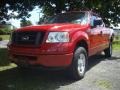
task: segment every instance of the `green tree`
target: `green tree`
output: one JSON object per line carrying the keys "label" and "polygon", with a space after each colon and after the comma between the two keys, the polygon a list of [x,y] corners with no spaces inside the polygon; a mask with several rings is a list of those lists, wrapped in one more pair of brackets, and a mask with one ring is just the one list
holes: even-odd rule
{"label": "green tree", "polygon": [[13,28],[11,27],[14,27],[10,24],[6,24],[8,23],[4,24],[1,24],[0,27],[0,35],[3,35],[10,34]]}
{"label": "green tree", "polygon": [[22,27],[32,25],[31,21],[24,19],[22,20],[21,21],[20,26]]}
{"label": "green tree", "polygon": [[[0,0],[0,20],[1,22],[7,20],[11,18],[20,18],[25,19],[23,18],[28,18],[30,17],[30,13],[29,15],[28,12],[33,10],[35,6],[39,6],[37,7],[42,8],[42,13],[44,13],[44,15],[51,15],[67,11],[80,10],[93,10],[95,12],[100,14],[105,22],[105,23],[109,25],[111,23],[115,24],[116,26],[119,22],[120,24],[120,0]],[[12,13],[9,14],[7,13],[9,10],[14,11],[20,14],[17,15],[17,16]]]}

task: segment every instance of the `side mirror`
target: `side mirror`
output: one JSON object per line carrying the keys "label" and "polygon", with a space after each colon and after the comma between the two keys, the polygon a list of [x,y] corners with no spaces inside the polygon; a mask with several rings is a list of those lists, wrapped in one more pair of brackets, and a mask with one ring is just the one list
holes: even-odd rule
{"label": "side mirror", "polygon": [[98,19],[94,20],[94,27],[96,27],[98,25],[102,25],[102,20],[101,19]]}

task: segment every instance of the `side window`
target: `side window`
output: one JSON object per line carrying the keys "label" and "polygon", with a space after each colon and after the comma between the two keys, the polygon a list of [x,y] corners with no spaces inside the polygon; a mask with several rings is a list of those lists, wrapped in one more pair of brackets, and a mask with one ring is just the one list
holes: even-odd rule
{"label": "side window", "polygon": [[98,26],[103,27],[104,25],[102,18],[98,16],[93,14],[91,17],[90,21],[90,25],[93,27],[97,27]]}
{"label": "side window", "polygon": [[100,26],[103,27],[105,27],[105,25],[101,17],[101,22],[102,22]]}
{"label": "side window", "polygon": [[104,27],[104,23],[101,17],[98,17],[97,20],[99,20],[100,24],[99,26]]}

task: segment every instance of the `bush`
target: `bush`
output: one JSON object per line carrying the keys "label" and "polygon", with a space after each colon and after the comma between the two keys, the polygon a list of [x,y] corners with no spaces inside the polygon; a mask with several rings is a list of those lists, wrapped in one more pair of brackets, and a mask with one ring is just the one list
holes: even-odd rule
{"label": "bush", "polygon": [[2,29],[0,29],[0,35],[3,35],[4,34],[4,30]]}
{"label": "bush", "polygon": [[2,29],[0,29],[0,35],[6,35],[11,33],[11,30],[6,28]]}
{"label": "bush", "polygon": [[1,36],[0,39],[1,42],[3,40]]}

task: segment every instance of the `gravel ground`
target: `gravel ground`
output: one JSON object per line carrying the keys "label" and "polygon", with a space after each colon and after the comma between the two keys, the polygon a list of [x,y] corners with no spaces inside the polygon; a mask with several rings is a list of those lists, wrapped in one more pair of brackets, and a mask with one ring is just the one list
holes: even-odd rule
{"label": "gravel ground", "polygon": [[114,57],[106,59],[104,56],[105,55],[98,55],[94,56],[89,59],[89,67],[88,71],[87,71],[85,76],[82,80],[76,81],[71,80],[61,71],[62,72],[50,71],[41,71],[40,73],[40,70],[28,70],[24,72],[19,71],[19,69],[17,68],[15,68],[3,71],[0,72],[0,90],[120,90],[120,52],[115,52],[114,51],[113,56]]}
{"label": "gravel ground", "polygon": [[107,58],[109,59],[104,58],[104,55],[100,55],[94,56],[89,59],[89,68],[85,76],[82,80],[77,81],[70,84],[68,85],[62,86],[57,90],[120,90],[120,52],[115,52],[117,53],[114,53],[112,58]]}

